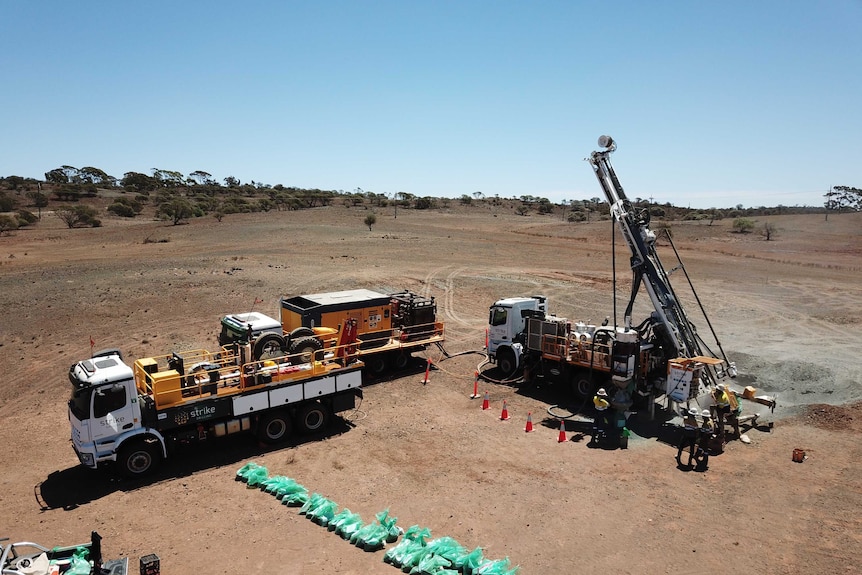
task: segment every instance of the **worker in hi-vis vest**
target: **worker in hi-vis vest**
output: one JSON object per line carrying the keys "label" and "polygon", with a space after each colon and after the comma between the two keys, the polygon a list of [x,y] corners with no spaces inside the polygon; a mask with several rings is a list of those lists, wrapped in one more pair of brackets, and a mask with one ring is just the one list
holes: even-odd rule
{"label": "worker in hi-vis vest", "polygon": [[593,399],[595,409],[597,413],[595,423],[598,430],[606,433],[610,430],[612,423],[612,411],[606,390],[600,387]]}

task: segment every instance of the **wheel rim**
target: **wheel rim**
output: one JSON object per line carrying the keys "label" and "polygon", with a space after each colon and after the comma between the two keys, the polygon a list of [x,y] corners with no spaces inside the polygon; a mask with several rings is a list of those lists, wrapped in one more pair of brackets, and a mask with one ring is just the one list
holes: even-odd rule
{"label": "wheel rim", "polygon": [[323,412],[319,409],[314,409],[306,412],[304,419],[304,426],[309,431],[315,431],[323,426],[325,419]]}
{"label": "wheel rim", "polygon": [[379,375],[384,372],[386,368],[386,362],[382,357],[378,357],[371,360],[371,368],[374,373]]}
{"label": "wheel rim", "polygon": [[276,357],[282,355],[280,346],[275,342],[271,342],[263,346],[260,356],[260,359],[268,359]]}
{"label": "wheel rim", "polygon": [[511,375],[514,370],[514,359],[511,355],[511,353],[507,351],[498,358],[498,364],[500,369],[506,377],[507,376]]}
{"label": "wheel rim", "polygon": [[591,394],[592,390],[592,385],[591,381],[587,379],[582,378],[577,380],[575,387],[576,393],[582,397],[587,397]]}
{"label": "wheel rim", "polygon": [[287,426],[283,419],[273,419],[266,424],[265,429],[265,434],[268,439],[275,441],[281,439],[286,434]]}
{"label": "wheel rim", "polygon": [[138,474],[146,472],[152,466],[152,456],[146,449],[141,449],[133,452],[127,459],[127,468],[131,473]]}

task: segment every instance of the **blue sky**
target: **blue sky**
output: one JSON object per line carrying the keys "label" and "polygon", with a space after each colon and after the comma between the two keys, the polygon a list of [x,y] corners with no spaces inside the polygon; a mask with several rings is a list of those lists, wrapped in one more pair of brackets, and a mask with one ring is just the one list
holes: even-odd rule
{"label": "blue sky", "polygon": [[862,187],[862,0],[834,0],[546,2],[482,1],[153,2],[4,0],[0,5],[1,123],[0,174],[40,178],[60,165],[95,166],[120,179],[127,171],[175,170],[187,175],[199,169],[224,178],[310,188],[455,197],[476,192],[503,197],[532,195],[557,201],[601,196],[601,190],[585,159],[601,134],[611,134],[620,145],[612,160],[628,196],[697,207],[823,205],[823,195],[832,184]]}

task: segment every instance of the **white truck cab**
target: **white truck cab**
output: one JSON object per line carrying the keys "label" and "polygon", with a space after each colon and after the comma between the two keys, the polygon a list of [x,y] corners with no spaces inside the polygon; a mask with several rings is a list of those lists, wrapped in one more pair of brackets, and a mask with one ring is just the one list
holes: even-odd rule
{"label": "white truck cab", "polygon": [[141,412],[132,369],[124,362],[119,350],[105,350],[88,359],[76,363],[69,369],[69,378],[73,388],[69,404],[69,415],[73,446],[82,464],[95,469],[100,461],[116,461],[116,447],[127,438],[143,431],[141,424]]}
{"label": "white truck cab", "polygon": [[517,297],[501,299],[490,306],[489,315],[488,340],[488,353],[491,360],[497,363],[504,374],[509,375],[517,369],[523,349],[523,344],[517,341],[517,336],[525,331],[526,323],[526,318],[532,312],[543,315],[547,314],[547,296],[534,296],[532,297]]}

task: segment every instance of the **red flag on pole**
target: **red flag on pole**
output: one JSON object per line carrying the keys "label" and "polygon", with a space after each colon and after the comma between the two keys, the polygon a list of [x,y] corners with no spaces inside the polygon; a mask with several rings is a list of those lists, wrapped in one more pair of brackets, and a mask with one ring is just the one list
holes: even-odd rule
{"label": "red flag on pole", "polygon": [[254,304],[263,303],[263,300],[258,298],[255,298]]}
{"label": "red flag on pole", "polygon": [[91,348],[95,346],[95,342],[91,335],[89,341]]}

